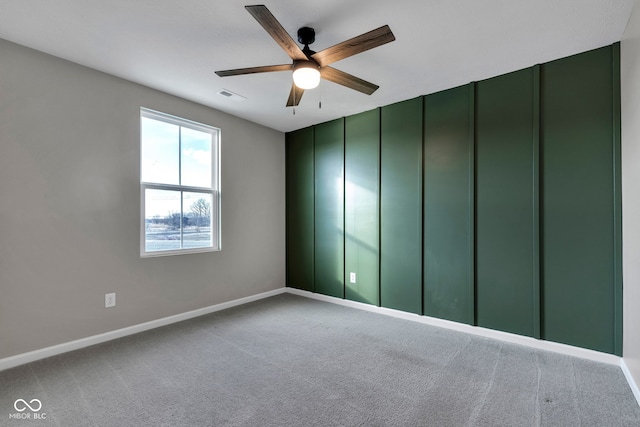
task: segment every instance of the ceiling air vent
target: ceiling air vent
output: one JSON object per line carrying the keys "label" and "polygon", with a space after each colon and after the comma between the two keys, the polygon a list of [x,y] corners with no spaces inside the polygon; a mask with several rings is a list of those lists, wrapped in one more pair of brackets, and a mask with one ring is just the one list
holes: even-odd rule
{"label": "ceiling air vent", "polygon": [[218,92],[218,94],[226,98],[236,101],[245,101],[247,98],[241,95],[235,93],[226,89],[223,89]]}

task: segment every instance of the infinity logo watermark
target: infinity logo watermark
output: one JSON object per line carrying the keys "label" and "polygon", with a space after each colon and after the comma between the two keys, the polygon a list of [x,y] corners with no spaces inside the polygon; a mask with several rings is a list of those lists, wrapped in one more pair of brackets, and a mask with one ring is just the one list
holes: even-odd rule
{"label": "infinity logo watermark", "polygon": [[[28,403],[23,399],[17,399],[14,403],[14,407],[16,411],[21,412],[25,411],[28,407],[32,412],[38,412],[42,408],[42,404],[40,400],[38,399],[33,399]],[[29,405],[34,403],[34,406]],[[37,404],[37,407],[33,407],[36,406]]]}
{"label": "infinity logo watermark", "polygon": [[[13,407],[18,412],[9,414],[9,419],[19,419],[26,420],[24,419],[42,420],[46,419],[47,415],[46,413],[40,413],[42,406],[42,402],[38,399],[32,399],[28,402],[24,399],[19,399],[15,400]],[[25,412],[28,408],[31,412]]]}

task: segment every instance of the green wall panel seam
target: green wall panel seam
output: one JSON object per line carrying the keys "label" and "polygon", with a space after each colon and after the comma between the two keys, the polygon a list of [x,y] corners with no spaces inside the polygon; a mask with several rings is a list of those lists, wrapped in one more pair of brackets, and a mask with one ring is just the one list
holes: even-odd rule
{"label": "green wall panel seam", "polygon": [[346,121],[343,116],[343,127],[342,131],[343,147],[342,153],[343,163],[343,174],[341,183],[342,193],[342,202],[343,206],[342,213],[343,235],[342,246],[342,260],[343,270],[342,274],[343,286],[342,300],[346,298],[347,276],[347,272],[346,241],[346,193],[345,189],[346,185]]}
{"label": "green wall panel seam", "polygon": [[542,108],[544,101],[543,89],[544,87],[544,70],[545,64],[539,65],[538,82],[538,92],[537,96],[539,105],[538,130],[539,134],[538,143],[538,168],[539,172],[538,187],[538,210],[539,214],[538,221],[538,242],[539,248],[538,255],[539,293],[538,291],[539,301],[538,309],[540,314],[539,325],[539,339],[545,339],[545,319],[544,315],[545,309],[544,303],[545,294],[544,271],[545,267],[544,262],[544,233],[545,229],[544,218],[544,213],[545,209],[544,202],[544,185],[543,173],[544,169],[544,142],[543,138],[544,120]]}
{"label": "green wall panel seam", "polygon": [[616,355],[622,356],[623,350],[623,293],[622,258],[622,211],[621,172],[621,92],[620,69],[620,43],[618,42],[612,46],[613,108],[613,136],[613,177],[614,189],[613,193],[614,241],[614,270],[613,274],[614,280],[614,351]]}
{"label": "green wall panel seam", "polygon": [[478,154],[477,151],[477,112],[478,108],[477,99],[478,89],[477,82],[472,82],[473,96],[473,103],[472,107],[473,121],[473,156],[472,160],[473,178],[472,204],[473,214],[473,231],[472,235],[473,243],[473,256],[472,260],[473,266],[473,287],[471,291],[473,299],[472,318],[472,325],[476,326],[478,325],[477,294],[477,278],[478,274],[477,267],[477,159]]}
{"label": "green wall panel seam", "polygon": [[476,151],[475,147],[476,143],[476,82],[471,82],[468,87],[469,95],[469,103],[468,107],[469,119],[469,151],[469,205],[470,209],[469,220],[469,248],[470,252],[469,277],[470,281],[469,286],[469,295],[470,299],[469,308],[469,324],[473,325],[477,325],[476,312],[476,258],[475,254],[476,230],[476,205],[475,201],[476,189],[475,169],[476,155]]}
{"label": "green wall panel seam", "polygon": [[290,250],[288,242],[289,242],[289,225],[289,211],[290,197],[288,189],[288,184],[290,181],[290,174],[288,162],[289,152],[289,134],[286,134],[285,137],[285,287],[289,287],[289,252]]}
{"label": "green wall panel seam", "polygon": [[539,188],[540,172],[540,154],[539,150],[540,144],[540,65],[533,66],[533,171],[533,192],[533,236],[532,240],[533,268],[533,338],[541,338],[540,327],[541,320],[540,303],[540,232],[539,228],[540,212],[539,204],[540,198]]}
{"label": "green wall panel seam", "polygon": [[419,259],[421,264],[419,281],[420,285],[420,315],[424,315],[425,311],[424,310],[424,256],[423,252],[424,250],[424,177],[425,170],[424,157],[424,117],[425,112],[424,105],[424,95],[420,99],[420,130],[421,134],[420,139],[420,146],[422,162],[420,163],[419,178],[419,192],[421,196],[419,205],[420,209],[420,232],[421,236],[420,251],[420,255]]}
{"label": "green wall panel seam", "polygon": [[315,201],[316,185],[315,175],[316,177],[315,162],[316,162],[315,149],[316,141],[315,143],[316,129],[314,125],[311,130],[312,138],[312,166],[313,186],[313,191],[314,195],[312,200],[313,206],[313,237],[314,241],[312,247],[312,269],[313,271],[311,287],[311,292],[315,292],[315,286],[316,269],[315,256],[316,224],[315,213],[316,205]]}
{"label": "green wall panel seam", "polygon": [[[424,159],[424,95],[420,100],[420,109],[421,107],[420,116],[420,130],[421,134],[420,139],[421,158],[424,160],[420,163],[419,178],[419,185],[421,198],[419,203],[420,209],[420,232],[421,236],[420,249],[420,263],[424,265],[424,207],[423,203],[424,199],[424,170],[425,172]],[[425,311],[424,310],[424,269],[420,267],[420,277],[419,281],[420,285],[420,315],[424,315]]]}
{"label": "green wall panel seam", "polygon": [[381,308],[382,296],[382,265],[381,261],[382,251],[382,205],[381,201],[382,187],[382,107],[377,108],[378,118],[378,171],[379,169],[378,178],[378,255],[378,297],[377,306]]}

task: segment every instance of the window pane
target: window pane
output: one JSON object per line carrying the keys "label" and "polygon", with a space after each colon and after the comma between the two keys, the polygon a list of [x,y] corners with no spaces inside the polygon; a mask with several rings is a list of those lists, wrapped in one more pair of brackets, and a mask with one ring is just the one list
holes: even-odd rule
{"label": "window pane", "polygon": [[183,127],[181,136],[182,152],[182,166],[181,170],[182,176],[182,185],[200,187],[211,187],[212,182],[211,178],[212,142],[212,134],[188,128]]}
{"label": "window pane", "polygon": [[141,195],[143,207],[141,256],[171,255],[186,252],[204,252],[220,249],[219,212],[219,129],[162,113],[140,108]]}
{"label": "window pane", "polygon": [[168,184],[179,184],[179,126],[145,117],[141,117],[141,180],[144,182],[150,182]]}
{"label": "window pane", "polygon": [[181,233],[181,226],[180,222],[181,214],[181,208],[180,191],[145,189],[145,245],[146,251],[158,251],[180,249],[181,247],[180,237]]}
{"label": "window pane", "polygon": [[211,194],[203,193],[183,192],[183,203],[185,214],[185,219],[183,233],[183,248],[192,248],[211,247],[212,243],[211,234],[211,227],[212,199]]}

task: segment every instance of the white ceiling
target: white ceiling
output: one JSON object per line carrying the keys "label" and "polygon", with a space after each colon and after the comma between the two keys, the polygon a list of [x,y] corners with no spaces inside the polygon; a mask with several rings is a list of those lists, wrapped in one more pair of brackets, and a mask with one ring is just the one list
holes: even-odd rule
{"label": "white ceiling", "polygon": [[[620,41],[635,0],[263,0],[265,4],[296,41],[297,28],[311,25],[316,31],[316,42],[310,47],[317,51],[386,24],[390,26],[396,37],[396,41],[335,63],[334,67],[379,85],[378,91],[368,96],[329,82],[323,82],[318,89],[306,92],[294,115],[292,109],[285,107],[291,84],[291,75],[288,71],[221,78],[214,74],[216,70],[288,63],[290,59],[243,7],[250,0],[0,0],[0,37],[99,70],[206,105],[281,131],[288,131],[509,72]],[[237,102],[216,94],[223,88],[244,96],[248,100]]]}

